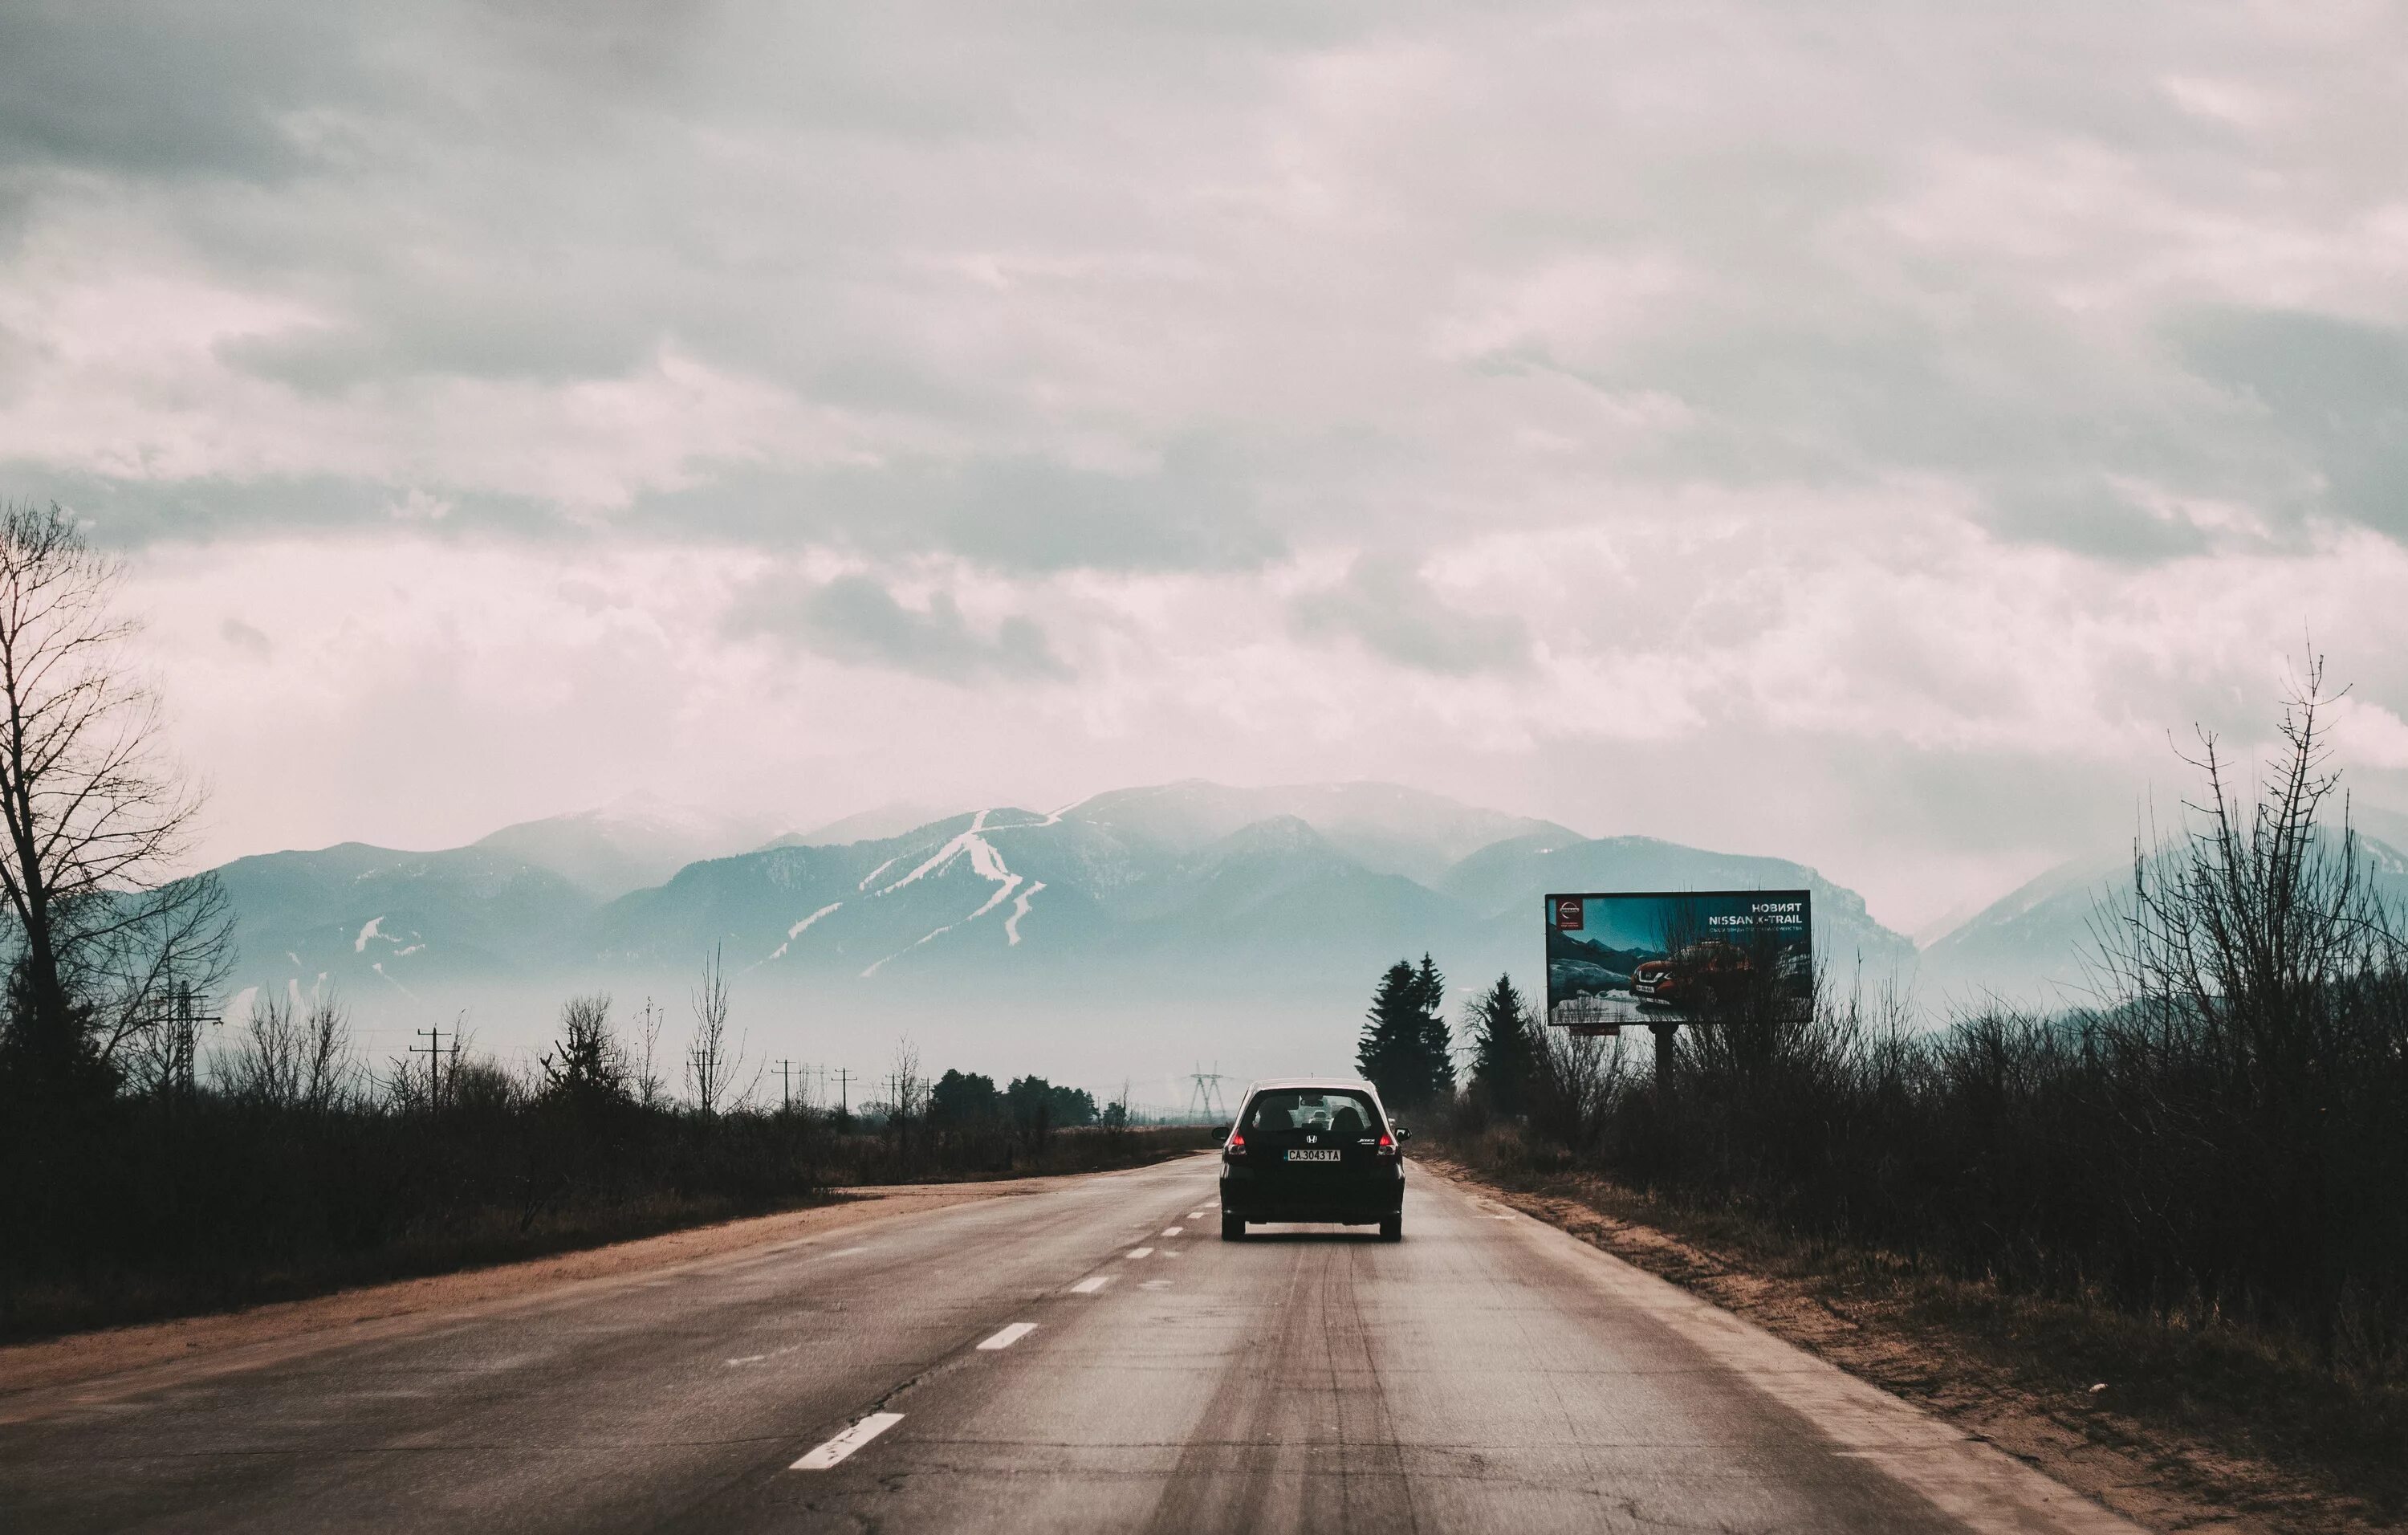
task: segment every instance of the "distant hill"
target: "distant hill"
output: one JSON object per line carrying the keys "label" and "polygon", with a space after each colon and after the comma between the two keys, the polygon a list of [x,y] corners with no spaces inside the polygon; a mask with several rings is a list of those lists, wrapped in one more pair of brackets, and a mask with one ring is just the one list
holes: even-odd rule
{"label": "distant hill", "polygon": [[955,812],[946,807],[924,802],[896,801],[842,817],[804,832],[787,833],[769,842],[767,846],[836,846],[896,837]]}
{"label": "distant hill", "polygon": [[689,863],[757,846],[777,829],[762,818],[721,815],[642,796],[630,796],[600,808],[506,826],[473,844],[557,874],[600,900],[660,882]]}
{"label": "distant hill", "polygon": [[[1976,1007],[1994,1001],[2016,1007],[2051,1010],[2095,1002],[2104,979],[2096,973],[2097,924],[2126,897],[2132,878],[2130,852],[2070,860],[2015,889],[1927,947],[1922,953],[1917,985],[1926,1006],[1944,1010]],[[2359,839],[2370,876],[2388,899],[2408,906],[2408,861],[2388,842],[2367,835]]]}
{"label": "distant hill", "polygon": [[216,871],[236,913],[236,986],[336,987],[351,997],[383,1002],[388,992],[415,997],[415,985],[472,986],[544,963],[552,949],[595,909],[595,899],[560,874],[483,846],[420,854],[350,843],[310,852],[287,852],[240,858]]}
{"label": "distant hill", "polygon": [[1193,780],[1098,795],[1066,812],[1080,820],[1168,847],[1197,848],[1253,824],[1278,818],[1293,819],[1312,828],[1331,846],[1369,869],[1431,883],[1465,855],[1500,840],[1532,835],[1571,840],[1578,835],[1555,824],[1471,806],[1401,785],[1369,782],[1237,788]]}
{"label": "distant hill", "polygon": [[2129,853],[2073,860],[2044,872],[1978,912],[1928,946],[1921,954],[1917,987],[1928,1004],[1946,1009],[1977,1006],[1994,1000],[2018,1007],[2051,1009],[2079,1005],[2092,999],[2093,921],[2103,904],[2130,882]]}

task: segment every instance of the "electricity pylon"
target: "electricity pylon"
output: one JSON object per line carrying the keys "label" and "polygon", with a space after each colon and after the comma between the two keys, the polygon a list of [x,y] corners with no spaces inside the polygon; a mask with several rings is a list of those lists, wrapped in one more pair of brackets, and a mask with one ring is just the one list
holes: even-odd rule
{"label": "electricity pylon", "polygon": [[1207,1072],[1199,1068],[1190,1075],[1193,1087],[1189,1107],[1190,1112],[1207,1120],[1226,1119],[1229,1113],[1219,1084],[1226,1079],[1217,1071],[1217,1061],[1214,1071]]}

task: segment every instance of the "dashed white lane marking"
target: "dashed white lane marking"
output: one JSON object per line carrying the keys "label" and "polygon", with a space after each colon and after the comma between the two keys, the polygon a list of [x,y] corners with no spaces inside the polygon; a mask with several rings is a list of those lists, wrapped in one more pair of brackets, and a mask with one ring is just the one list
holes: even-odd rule
{"label": "dashed white lane marking", "polygon": [[1206,1210],[1201,1210],[1191,1212],[1188,1218],[1192,1220],[1201,1221],[1209,1217],[1210,1212]]}
{"label": "dashed white lane marking", "polygon": [[1182,1255],[1180,1249],[1167,1247],[1161,1250],[1159,1255],[1166,1259],[1176,1259]]}
{"label": "dashed white lane marking", "polygon": [[1175,1226],[1165,1228],[1162,1234],[1165,1237],[1176,1237],[1182,1234],[1183,1227]]}
{"label": "dashed white lane marking", "polygon": [[902,1420],[903,1414],[896,1413],[876,1413],[868,1415],[805,1455],[791,1466],[793,1470],[818,1470],[831,1469]]}
{"label": "dashed white lane marking", "polygon": [[1111,1276],[1091,1276],[1077,1283],[1070,1287],[1071,1293],[1082,1294],[1092,1294],[1100,1290],[1111,1282]]}
{"label": "dashed white lane marking", "polygon": [[730,1358],[724,1361],[726,1366],[733,1367],[748,1365],[781,1357],[799,1352],[804,1345],[798,1343],[755,1355]]}
{"label": "dashed white lane marking", "polygon": [[1170,1288],[1172,1282],[1166,1279],[1142,1282],[1140,1287],[1144,1290],[1151,1291],[1159,1291]]}
{"label": "dashed white lane marking", "polygon": [[1007,1326],[977,1345],[978,1349],[983,1351],[996,1351],[1008,1348],[1035,1330],[1036,1323],[1015,1323]]}
{"label": "dashed white lane marking", "polygon": [[1132,1250],[1125,1255],[1126,1259],[1141,1259],[1151,1255],[1155,1250],[1150,1246],[1142,1246]]}
{"label": "dashed white lane marking", "polygon": [[861,1255],[871,1250],[866,1246],[857,1246],[837,1252],[828,1255],[835,1257],[841,1257]]}

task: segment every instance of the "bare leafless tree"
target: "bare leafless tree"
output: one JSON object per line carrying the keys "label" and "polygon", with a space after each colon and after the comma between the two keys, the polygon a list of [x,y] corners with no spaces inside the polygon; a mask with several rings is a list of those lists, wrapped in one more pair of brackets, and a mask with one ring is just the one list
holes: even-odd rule
{"label": "bare leafless tree", "polygon": [[894,1054],[886,1105],[888,1127],[898,1131],[924,1118],[930,1087],[917,1047],[907,1036],[898,1040]]}
{"label": "bare leafless tree", "polygon": [[2185,759],[2201,774],[2206,803],[2186,802],[2186,825],[2177,838],[2136,848],[2131,886],[2093,924],[2093,937],[2112,994],[2137,1007],[2137,1016],[2164,1023],[2171,1010],[2266,1069],[2315,1052],[2315,1025],[2344,980],[2401,963],[2399,914],[2388,910],[2372,882],[2345,805],[2329,813],[2339,785],[2319,713],[2341,696],[2325,689],[2323,660],[2312,654],[2283,711],[2280,752],[2265,765],[2268,781],[2246,808],[2232,793],[2232,767],[2213,732],[2200,731],[2200,754]]}
{"label": "bare leafless tree", "polygon": [[226,901],[213,879],[177,877],[201,801],[162,750],[158,700],[133,674],[124,652],[136,626],[111,606],[121,572],[59,509],[0,504],[0,903],[8,968],[5,1042],[20,1066],[54,1088],[113,1083],[126,1044],[171,1023],[179,995],[211,993],[226,971],[230,921]]}
{"label": "bare leafless tree", "polygon": [[686,1057],[686,1086],[689,1097],[700,1113],[713,1115],[748,1098],[759,1081],[756,1069],[752,1083],[739,1091],[735,1084],[744,1067],[743,1043],[728,1040],[729,1000],[721,949],[716,945],[705,964],[701,983],[691,998],[696,1027]]}
{"label": "bare leafless tree", "polygon": [[631,1086],[638,1102],[647,1110],[659,1108],[667,1100],[668,1086],[657,1073],[656,1061],[659,1035],[666,1014],[648,996],[638,1017],[635,1035],[640,1052]]}

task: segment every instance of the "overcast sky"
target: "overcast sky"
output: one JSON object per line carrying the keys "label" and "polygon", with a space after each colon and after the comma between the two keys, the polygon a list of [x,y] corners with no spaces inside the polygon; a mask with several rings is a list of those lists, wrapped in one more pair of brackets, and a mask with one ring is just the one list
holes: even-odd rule
{"label": "overcast sky", "polygon": [[811,823],[892,798],[1050,805],[1125,782],[1391,778],[1601,833],[1636,832],[1811,861],[1907,929],[2128,830],[2194,720],[2257,739],[2308,635],[2358,688],[2339,723],[2361,796],[2408,802],[2408,15],[2395,5],[1311,5],[1300,3],[790,6],[15,4],[0,11],[0,493],[67,505],[124,554],[182,754],[213,783],[212,855],[354,839],[428,847],[638,790]]}

